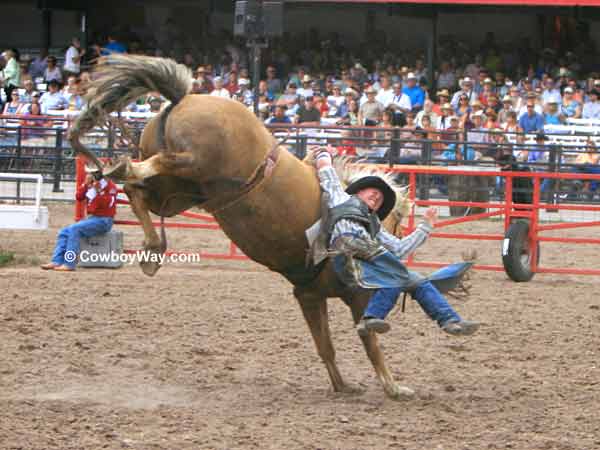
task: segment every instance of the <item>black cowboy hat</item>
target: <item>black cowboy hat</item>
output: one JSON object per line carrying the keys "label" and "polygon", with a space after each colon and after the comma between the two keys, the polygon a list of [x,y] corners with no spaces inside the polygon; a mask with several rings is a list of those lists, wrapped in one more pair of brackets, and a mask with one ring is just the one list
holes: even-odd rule
{"label": "black cowboy hat", "polygon": [[346,188],[346,192],[351,195],[355,194],[361,190],[367,188],[374,188],[379,190],[383,194],[384,198],[381,207],[377,210],[377,214],[380,220],[384,220],[394,207],[396,200],[396,193],[383,179],[377,176],[367,176],[359,179],[352,183]]}

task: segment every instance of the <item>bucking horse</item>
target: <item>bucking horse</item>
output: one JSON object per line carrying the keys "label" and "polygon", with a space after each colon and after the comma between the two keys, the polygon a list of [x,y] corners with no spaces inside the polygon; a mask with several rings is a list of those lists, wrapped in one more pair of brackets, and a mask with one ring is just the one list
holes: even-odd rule
{"label": "bucking horse", "polygon": [[[242,103],[213,96],[191,94],[191,73],[186,67],[168,59],[112,54],[100,60],[88,93],[88,105],[71,127],[69,139],[74,150],[94,162],[107,176],[124,182],[124,190],[144,232],[144,249],[152,253],[163,253],[166,247],[164,236],[159,236],[152,223],[150,212],[168,218],[193,207],[199,207],[212,214],[226,235],[251,259],[284,276],[293,286],[293,290],[330,378],[334,392],[353,391],[345,382],[337,366],[328,321],[327,298],[339,297],[349,306],[355,324],[359,321],[371,295],[368,290],[349,290],[338,281],[329,263],[320,270],[308,267],[306,261],[308,243],[304,232],[321,217],[321,192],[314,166],[301,161],[282,147],[260,121]],[[147,123],[140,139],[141,162],[135,162],[126,157],[106,168],[80,141],[81,136],[106,120],[109,114],[120,111],[141,96],[156,91],[170,101],[170,105]],[[414,394],[410,388],[396,384],[386,363],[375,334],[360,337],[386,394],[393,399],[409,398]],[[151,276],[161,267],[150,259],[140,263],[144,273]]]}

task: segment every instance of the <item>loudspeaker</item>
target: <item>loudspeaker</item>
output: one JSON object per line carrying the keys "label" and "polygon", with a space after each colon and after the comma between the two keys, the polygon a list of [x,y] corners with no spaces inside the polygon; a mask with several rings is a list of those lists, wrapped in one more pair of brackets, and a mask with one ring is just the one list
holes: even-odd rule
{"label": "loudspeaker", "polygon": [[260,3],[256,0],[249,0],[245,1],[237,1],[235,5],[234,32],[234,36],[241,36],[249,38],[257,38],[263,35],[262,12]]}
{"label": "loudspeaker", "polygon": [[234,19],[234,35],[245,37],[251,39],[258,39],[266,37],[274,37],[283,35],[283,1],[243,0],[245,1],[236,1]]}

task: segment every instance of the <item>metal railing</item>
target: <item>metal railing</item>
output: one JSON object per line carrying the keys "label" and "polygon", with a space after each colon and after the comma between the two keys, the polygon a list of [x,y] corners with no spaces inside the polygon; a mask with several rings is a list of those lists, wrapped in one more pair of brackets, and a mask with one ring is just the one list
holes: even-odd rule
{"label": "metal railing", "polygon": [[[457,130],[417,132],[417,138],[414,130],[398,128],[288,125],[279,124],[266,126],[275,136],[287,138],[285,146],[299,158],[304,158],[311,147],[329,145],[336,147],[345,153],[358,155],[366,162],[393,165],[461,166],[492,167],[501,170],[498,155],[517,155],[526,152],[537,152],[545,156],[534,162],[517,162],[507,169],[550,172],[581,172],[581,182],[547,183],[544,187],[552,190],[542,194],[551,196],[553,201],[599,201],[600,193],[595,183],[586,183],[586,173],[595,174],[596,168],[589,165],[574,164],[572,160],[585,151],[581,144],[573,145],[571,141],[564,145],[554,144],[541,147],[531,143],[532,135],[491,131],[476,131],[484,136],[483,142],[469,141],[468,131]],[[52,183],[52,192],[61,192],[61,183],[75,181],[75,165],[73,152],[68,143],[67,134],[71,119],[60,117],[0,116],[4,124],[0,129],[0,172],[17,173],[41,173],[45,183]],[[136,150],[146,120],[123,120],[124,125],[133,142],[125,144],[120,128],[110,122],[88,134],[82,141],[100,157],[111,158]],[[438,190],[437,195],[447,196],[448,179],[423,174],[418,181],[419,198],[427,199]],[[503,185],[479,187],[490,190],[490,196],[503,197]],[[591,196],[584,198],[579,195],[582,186],[592,184]],[[19,199],[19,188],[16,197],[0,196],[0,200]],[[582,133],[581,138],[585,139],[590,135]],[[516,191],[530,189],[517,187]]]}

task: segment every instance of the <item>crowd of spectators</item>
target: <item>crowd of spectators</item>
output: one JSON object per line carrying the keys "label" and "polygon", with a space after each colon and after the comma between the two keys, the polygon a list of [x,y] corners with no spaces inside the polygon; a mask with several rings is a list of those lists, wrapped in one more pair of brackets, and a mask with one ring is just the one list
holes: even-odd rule
{"label": "crowd of spectators", "polygon": [[[471,50],[448,38],[440,48],[438,69],[430,81],[423,55],[409,50],[393,53],[385,42],[375,41],[369,49],[354,52],[344,46],[339,36],[333,34],[327,39],[318,39],[318,32],[311,30],[302,43],[297,40],[276,40],[265,53],[264,68],[258,87],[258,109],[261,119],[268,124],[340,125],[382,128],[367,135],[383,141],[390,136],[389,129],[400,128],[405,142],[399,155],[403,158],[417,158],[414,141],[424,138],[440,142],[432,147],[437,155],[447,159],[492,156],[490,150],[505,142],[519,143],[522,133],[543,133],[545,126],[564,124],[567,119],[600,119],[600,74],[583,57],[594,46],[586,41],[573,51],[546,49],[536,52],[526,43],[509,46],[496,43],[494,35],[489,32],[481,46]],[[3,114],[44,114],[54,110],[78,111],[85,107],[84,97],[90,80],[89,66],[97,56],[111,52],[126,52],[162,55],[162,50],[145,50],[136,42],[122,43],[114,36],[108,36],[103,45],[92,45],[86,50],[75,37],[62,56],[50,55],[44,49],[34,58],[20,57],[17,50],[7,50],[2,54]],[[231,98],[253,109],[255,98],[247,53],[241,42],[223,36],[223,45],[203,54],[182,53],[178,59],[192,70],[192,93]],[[130,111],[158,112],[165,104],[159,95],[148,95],[128,107]],[[448,141],[456,140],[465,135],[471,146],[460,153],[457,146]]]}

